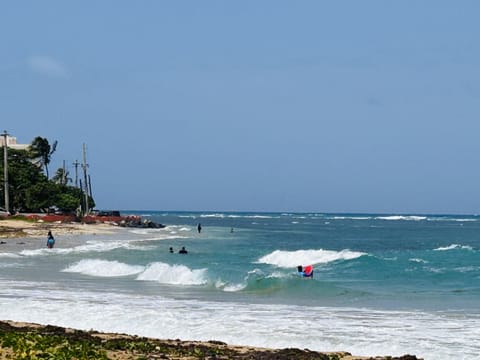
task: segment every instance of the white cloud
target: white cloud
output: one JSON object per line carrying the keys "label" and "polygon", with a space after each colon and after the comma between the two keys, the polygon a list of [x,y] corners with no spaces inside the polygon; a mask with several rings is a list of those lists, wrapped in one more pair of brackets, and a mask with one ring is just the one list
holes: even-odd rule
{"label": "white cloud", "polygon": [[53,77],[62,78],[66,79],[70,77],[70,74],[68,70],[62,63],[51,57],[47,56],[33,56],[28,59],[28,63],[29,67],[33,72]]}

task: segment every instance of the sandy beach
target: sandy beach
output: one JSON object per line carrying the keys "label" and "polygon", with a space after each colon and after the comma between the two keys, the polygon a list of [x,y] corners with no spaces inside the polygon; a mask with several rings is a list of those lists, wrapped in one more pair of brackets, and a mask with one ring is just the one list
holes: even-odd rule
{"label": "sandy beach", "polygon": [[72,222],[59,222],[28,221],[19,219],[0,219],[0,238],[7,242],[9,239],[26,238],[37,238],[39,237],[46,238],[48,231],[53,231],[55,235],[102,234],[112,233],[115,228],[112,224],[104,223],[88,224]]}

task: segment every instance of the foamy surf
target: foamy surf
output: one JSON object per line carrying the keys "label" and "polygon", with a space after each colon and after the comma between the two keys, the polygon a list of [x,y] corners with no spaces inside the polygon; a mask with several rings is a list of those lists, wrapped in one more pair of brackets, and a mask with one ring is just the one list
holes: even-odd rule
{"label": "foamy surf", "polygon": [[260,258],[257,262],[284,268],[293,268],[299,265],[314,264],[324,264],[341,260],[352,260],[368,254],[361,252],[347,250],[337,251],[320,249],[318,250],[307,250],[287,251],[277,250]]}
{"label": "foamy surf", "polygon": [[84,259],[62,270],[63,272],[78,273],[94,277],[119,277],[137,275],[136,280],[149,281],[157,282],[162,284],[181,285],[199,285],[206,284],[208,280],[205,269],[192,270],[186,266],[182,265],[171,265],[159,262],[152,263],[145,266],[137,265],[130,265],[116,261],[112,261],[96,259]]}
{"label": "foamy surf", "polygon": [[158,262],[148,265],[142,273],[138,275],[137,280],[150,281],[154,281],[162,284],[181,285],[202,285],[207,283],[208,279],[206,275],[206,269],[202,269],[192,270],[186,266],[182,265],[170,265],[165,263]]}
{"label": "foamy surf", "polygon": [[117,277],[133,275],[140,273],[146,269],[142,266],[136,265],[130,265],[126,264],[116,261],[112,261],[92,259],[85,259],[74,264],[63,270],[63,272],[80,273],[86,275],[100,277]]}
{"label": "foamy surf", "polygon": [[451,245],[443,247],[439,247],[433,250],[436,251],[440,251],[457,250],[472,250],[474,249],[470,246],[466,246],[458,244],[451,244]]}
{"label": "foamy surf", "polygon": [[[0,309],[0,318],[12,318],[16,320],[69,327],[86,330],[93,329],[108,332],[125,333],[157,338],[170,338],[225,341],[234,344],[278,348],[293,347],[324,351],[338,351],[347,350],[357,355],[388,354],[398,356],[408,353],[414,353],[428,360],[476,359],[478,354],[477,339],[480,334],[478,328],[479,314],[473,314],[467,319],[461,314],[453,312],[385,311],[367,309],[292,306],[281,305],[172,299],[156,296],[120,294],[87,291],[75,292],[52,288],[33,290],[27,287],[15,288],[7,286]],[[308,336],[304,335],[308,328]]]}

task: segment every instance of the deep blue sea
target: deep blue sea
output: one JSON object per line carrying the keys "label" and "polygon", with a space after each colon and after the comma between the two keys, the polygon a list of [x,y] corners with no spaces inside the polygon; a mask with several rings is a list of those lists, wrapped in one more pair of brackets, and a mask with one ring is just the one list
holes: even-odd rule
{"label": "deep blue sea", "polygon": [[[191,212],[124,211],[168,226],[162,229],[113,228],[113,234],[73,235],[58,237],[55,249],[46,249],[43,237],[33,244],[0,247],[0,318],[161,338],[178,338],[186,340],[219,340],[234,344],[270,347],[295,347],[323,351],[345,350],[357,355],[401,355],[409,353],[428,359],[479,359],[480,349],[480,216],[367,214]],[[297,272],[297,265],[314,265],[314,279],[300,277]],[[180,247],[186,247],[188,254],[178,254]],[[196,229],[200,222],[202,231]]]}

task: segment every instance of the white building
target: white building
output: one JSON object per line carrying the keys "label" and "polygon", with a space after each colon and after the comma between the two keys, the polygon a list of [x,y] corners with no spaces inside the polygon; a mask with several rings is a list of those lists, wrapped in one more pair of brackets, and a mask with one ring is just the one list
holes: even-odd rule
{"label": "white building", "polygon": [[[30,145],[31,144],[17,144],[17,140],[16,137],[13,137],[8,135],[6,136],[7,140],[7,146],[10,148],[17,150],[27,150]],[[3,147],[5,144],[5,136],[0,136],[0,147]]]}

